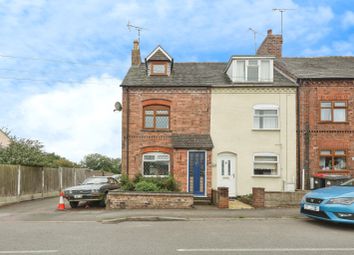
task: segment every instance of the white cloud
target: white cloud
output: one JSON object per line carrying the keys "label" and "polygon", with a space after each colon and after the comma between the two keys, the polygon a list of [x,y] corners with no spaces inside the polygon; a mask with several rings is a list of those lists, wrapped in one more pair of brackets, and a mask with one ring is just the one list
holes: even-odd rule
{"label": "white cloud", "polygon": [[354,12],[351,11],[347,11],[344,15],[342,21],[342,25],[344,28],[348,28],[354,26]]}
{"label": "white cloud", "polygon": [[24,136],[39,140],[44,143],[46,151],[55,152],[72,160],[79,161],[85,155],[91,153],[100,153],[114,157],[120,156],[121,146],[120,134],[121,130],[121,113],[113,112],[115,102],[121,100],[121,90],[119,86],[121,81],[106,75],[97,78],[93,77],[86,80],[80,84],[57,84],[48,92],[30,95],[18,106],[17,111],[18,115],[16,117],[18,121],[24,124],[19,131]]}

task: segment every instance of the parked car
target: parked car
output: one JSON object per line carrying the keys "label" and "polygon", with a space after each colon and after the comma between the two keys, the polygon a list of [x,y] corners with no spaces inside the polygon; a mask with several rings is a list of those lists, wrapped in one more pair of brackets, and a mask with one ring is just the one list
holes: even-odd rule
{"label": "parked car", "polygon": [[85,180],[82,184],[77,186],[66,188],[64,191],[64,197],[69,201],[71,208],[76,208],[80,201],[99,201],[100,205],[103,206],[105,205],[108,191],[119,188],[118,180],[109,176],[98,176],[96,177],[90,177]]}
{"label": "parked car", "polygon": [[115,178],[119,183],[121,176],[121,174],[115,174],[111,176],[111,177]]}
{"label": "parked car", "polygon": [[301,202],[301,213],[309,217],[317,219],[335,222],[343,223],[347,223],[354,224],[354,178],[338,186],[334,186],[318,189],[308,193],[304,196]]}

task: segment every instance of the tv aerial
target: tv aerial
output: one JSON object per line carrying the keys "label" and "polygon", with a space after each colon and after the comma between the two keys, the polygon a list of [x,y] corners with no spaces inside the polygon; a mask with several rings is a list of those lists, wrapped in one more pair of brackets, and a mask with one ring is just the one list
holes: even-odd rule
{"label": "tv aerial", "polygon": [[297,9],[293,9],[279,8],[273,8],[272,11],[279,11],[281,15],[281,35],[283,35],[283,13],[287,11],[292,11]]}
{"label": "tv aerial", "polygon": [[254,42],[255,52],[256,55],[257,49],[257,45],[256,38],[257,34],[261,34],[262,36],[262,34],[258,32],[254,29],[250,27],[251,28],[247,29],[253,33]]}
{"label": "tv aerial", "polygon": [[140,43],[140,38],[141,32],[142,30],[146,30],[148,29],[144,28],[134,25],[131,24],[129,20],[127,26],[129,31],[131,32],[132,30],[133,29],[137,31],[138,36],[138,40]]}

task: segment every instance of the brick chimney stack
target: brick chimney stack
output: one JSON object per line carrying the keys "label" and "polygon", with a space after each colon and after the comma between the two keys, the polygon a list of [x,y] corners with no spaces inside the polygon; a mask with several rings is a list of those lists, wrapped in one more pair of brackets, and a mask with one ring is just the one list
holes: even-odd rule
{"label": "brick chimney stack", "polygon": [[138,40],[134,40],[132,52],[132,65],[140,65],[141,63],[141,58],[140,51],[139,42]]}
{"label": "brick chimney stack", "polygon": [[259,47],[256,54],[259,55],[270,55],[274,56],[278,59],[281,59],[282,57],[282,46],[283,40],[282,35],[273,35],[271,30],[270,28],[267,32],[267,36]]}

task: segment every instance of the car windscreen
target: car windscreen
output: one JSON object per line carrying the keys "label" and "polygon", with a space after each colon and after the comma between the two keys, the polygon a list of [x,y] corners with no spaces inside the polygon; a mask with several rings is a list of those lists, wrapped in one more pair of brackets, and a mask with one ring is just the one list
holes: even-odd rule
{"label": "car windscreen", "polygon": [[343,186],[354,186],[354,177],[353,179],[349,179],[351,180],[345,182],[340,185]]}
{"label": "car windscreen", "polygon": [[108,179],[106,178],[89,178],[85,180],[82,184],[98,184],[107,183],[108,181]]}

